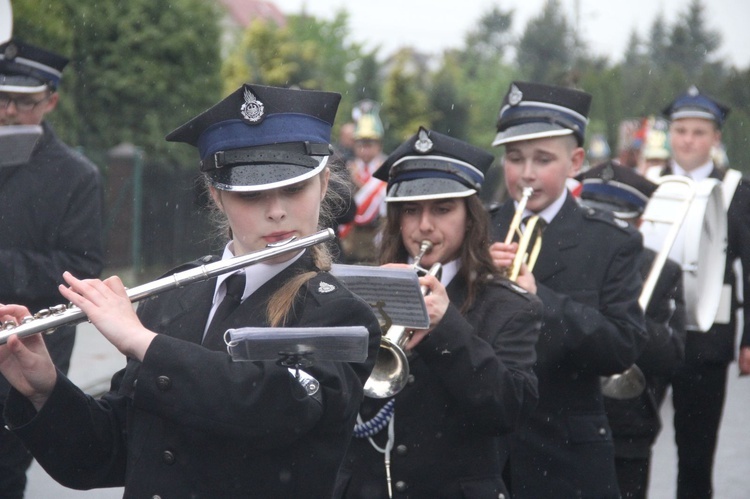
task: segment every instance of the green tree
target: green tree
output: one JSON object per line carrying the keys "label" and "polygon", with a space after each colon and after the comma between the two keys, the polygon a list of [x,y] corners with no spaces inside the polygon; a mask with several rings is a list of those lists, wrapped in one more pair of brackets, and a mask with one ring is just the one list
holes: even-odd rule
{"label": "green tree", "polygon": [[574,57],[577,52],[572,31],[569,26],[559,0],[547,0],[540,15],[530,20],[526,26],[518,46],[517,62],[524,76],[533,81],[554,84],[563,82],[573,65]]}
{"label": "green tree", "polygon": [[513,43],[513,36],[511,32],[513,17],[513,10],[503,11],[497,6],[492,6],[490,10],[483,14],[477,23],[477,27],[465,35],[463,53],[461,59],[462,65],[469,75],[475,76],[481,66],[488,63],[496,63],[504,61],[506,54]]}
{"label": "green tree", "polygon": [[354,103],[364,99],[370,99],[376,101],[381,101],[383,79],[382,75],[383,71],[382,64],[378,59],[379,48],[374,50],[364,53],[356,60],[352,62],[353,83],[351,92]]}
{"label": "green tree", "polygon": [[469,123],[470,101],[462,92],[463,84],[463,75],[459,67],[459,62],[455,53],[446,53],[443,58],[443,64],[431,77],[431,87],[429,91],[429,109],[435,110],[431,129],[463,140],[467,139]]}
{"label": "green tree", "polygon": [[[127,2],[98,2],[75,0],[26,0],[14,4],[14,33],[22,33],[26,41],[51,48],[69,57],[71,61],[64,73],[60,110],[50,116],[62,138],[71,144],[82,146],[90,153],[105,150],[121,142],[131,142],[144,148],[149,156],[187,160],[187,150],[172,147],[163,140],[166,133],[215,102],[219,95],[219,38],[218,15],[213,5],[202,0],[131,0]],[[190,165],[195,164],[190,154]]]}
{"label": "green tree", "polygon": [[297,82],[298,66],[299,62],[292,57],[297,47],[291,38],[290,32],[264,20],[254,20],[241,36],[240,41],[230,52],[220,68],[224,85],[224,94],[246,82],[251,82],[262,85],[287,86]]}
{"label": "green tree", "polygon": [[649,33],[648,46],[648,54],[652,65],[656,68],[663,68],[670,62],[668,52],[669,43],[668,34],[668,29],[664,20],[663,14],[660,13],[654,20],[651,25]]}
{"label": "green tree", "polygon": [[672,29],[667,54],[670,61],[679,65],[685,72],[689,78],[693,78],[699,74],[712,55],[721,46],[721,34],[717,31],[711,30],[706,27],[704,7],[701,0],[692,0],[686,12],[682,14]]}
{"label": "green tree", "polygon": [[433,117],[433,111],[429,108],[425,81],[426,69],[424,63],[412,49],[404,48],[395,54],[390,62],[391,68],[384,82],[383,91],[383,103],[381,109],[381,114],[386,130],[386,135],[384,139],[384,151],[389,152],[410,136],[417,132],[419,126],[432,127]]}

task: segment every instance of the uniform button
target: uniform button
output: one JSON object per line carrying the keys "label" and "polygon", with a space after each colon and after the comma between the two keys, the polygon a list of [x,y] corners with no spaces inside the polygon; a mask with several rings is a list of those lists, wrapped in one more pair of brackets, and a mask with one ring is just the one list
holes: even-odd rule
{"label": "uniform button", "polygon": [[395,487],[396,491],[400,492],[404,492],[406,491],[408,487],[406,483],[403,481],[397,481],[395,485]]}
{"label": "uniform button", "polygon": [[408,449],[406,445],[401,444],[396,447],[396,453],[399,455],[403,456],[407,454],[408,453]]}
{"label": "uniform button", "polygon": [[407,378],[407,384],[414,384],[415,380],[415,376],[410,374]]}
{"label": "uniform button", "polygon": [[602,427],[599,430],[599,434],[603,436],[607,434],[607,432],[606,428]]}
{"label": "uniform button", "polygon": [[169,377],[165,376],[159,376],[156,381],[157,386],[161,391],[165,391],[169,389],[171,386],[171,380]]}
{"label": "uniform button", "polygon": [[136,388],[137,384],[138,379],[137,381],[137,379],[133,381],[133,388]]}
{"label": "uniform button", "polygon": [[498,499],[505,499],[505,494],[501,493],[498,494]]}
{"label": "uniform button", "polygon": [[161,496],[157,495],[153,495],[152,498],[153,499],[161,499]]}
{"label": "uniform button", "polygon": [[175,460],[175,456],[173,452],[168,450],[163,452],[162,458],[165,464],[171,465],[174,464]]}

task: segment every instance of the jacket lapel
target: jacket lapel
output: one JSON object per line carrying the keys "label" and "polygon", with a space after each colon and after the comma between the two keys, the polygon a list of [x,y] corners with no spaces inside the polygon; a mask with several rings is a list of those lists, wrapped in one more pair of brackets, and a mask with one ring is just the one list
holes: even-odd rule
{"label": "jacket lapel", "polygon": [[543,234],[542,247],[533,273],[537,281],[544,282],[567,268],[567,254],[577,248],[580,240],[583,236],[579,221],[582,215],[581,208],[569,193],[564,204],[558,213],[546,227]]}

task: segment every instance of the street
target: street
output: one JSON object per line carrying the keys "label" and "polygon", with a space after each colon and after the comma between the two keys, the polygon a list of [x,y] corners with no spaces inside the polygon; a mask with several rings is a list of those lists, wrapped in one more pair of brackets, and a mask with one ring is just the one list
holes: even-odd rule
{"label": "street", "polygon": [[[727,400],[719,438],[714,477],[715,499],[743,499],[747,497],[750,484],[750,439],[747,428],[750,412],[750,378],[739,378],[736,363],[730,369]],[[124,366],[124,357],[118,352],[89,324],[81,324],[79,328],[71,365],[70,378],[90,394],[107,389],[110,375]],[[667,397],[662,413],[664,427],[654,449],[649,497],[653,499],[667,499],[675,496],[676,450],[673,442],[671,397]],[[123,497],[121,488],[86,491],[75,491],[61,486],[51,479],[38,464],[34,463],[30,471],[26,497],[30,499],[111,499]]]}

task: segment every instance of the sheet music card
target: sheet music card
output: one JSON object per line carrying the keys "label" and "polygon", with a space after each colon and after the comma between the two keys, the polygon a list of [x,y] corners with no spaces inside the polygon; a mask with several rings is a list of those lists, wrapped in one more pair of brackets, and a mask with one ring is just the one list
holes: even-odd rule
{"label": "sheet music card", "polygon": [[359,296],[371,306],[375,314],[380,320],[411,329],[425,329],[429,327],[429,318],[420,287],[416,271],[409,268],[391,268],[355,265],[333,264],[331,273],[342,282],[350,291]]}
{"label": "sheet music card", "polygon": [[42,135],[43,131],[42,127],[38,125],[10,125],[6,126],[0,126],[0,167],[21,165],[28,162],[35,146]]}
{"label": "sheet music card", "polygon": [[299,364],[321,361],[332,361],[360,363],[366,361],[369,339],[369,332],[365,326],[346,326],[342,327],[252,327],[229,329],[225,334],[227,349],[233,361],[281,361],[290,360],[290,364],[295,364],[294,359],[307,360]]}

